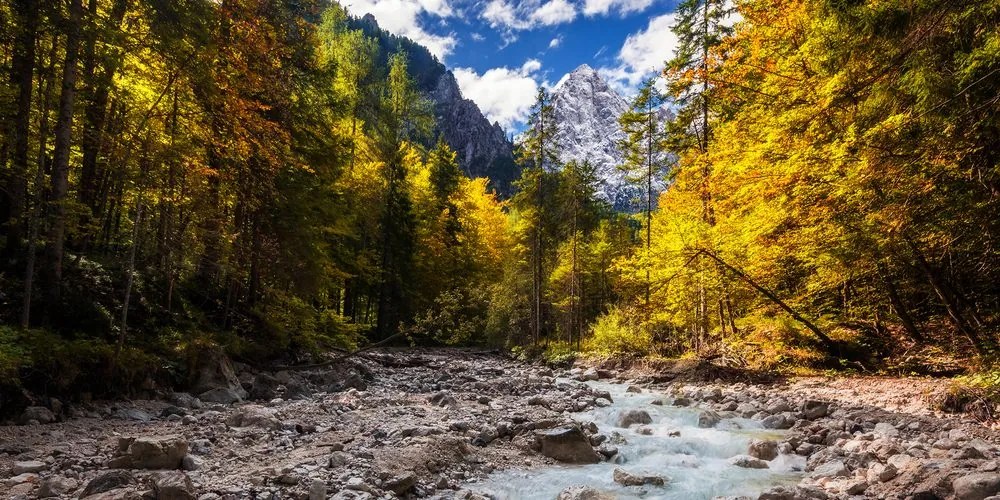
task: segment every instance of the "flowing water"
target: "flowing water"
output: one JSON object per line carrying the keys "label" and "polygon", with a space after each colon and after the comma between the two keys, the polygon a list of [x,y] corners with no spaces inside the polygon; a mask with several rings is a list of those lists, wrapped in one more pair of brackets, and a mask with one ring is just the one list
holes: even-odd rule
{"label": "flowing water", "polygon": [[[600,382],[588,382],[596,388],[610,392],[614,401],[612,405],[572,416],[582,423],[595,422],[603,434],[610,435],[616,431],[624,437],[626,444],[615,444],[620,452],[615,461],[583,466],[562,465],[530,470],[503,471],[494,474],[471,489],[501,499],[554,500],[562,490],[574,485],[586,485],[621,498],[694,500],[743,495],[754,497],[773,486],[796,484],[801,478],[806,459],[796,455],[781,455],[769,463],[770,469],[748,469],[729,464],[727,460],[735,455],[746,454],[750,439],[780,439],[784,431],[764,430],[757,421],[740,418],[724,419],[715,428],[698,428],[699,409],[650,404],[657,399],[672,400],[657,393],[627,393],[625,385]],[[666,478],[665,486],[624,487],[614,482],[612,476],[616,466],[636,475],[656,475]],[[652,416],[651,435],[639,435],[636,424],[627,429],[616,426],[617,415],[631,409],[643,409]],[[679,436],[669,435],[679,431]]]}

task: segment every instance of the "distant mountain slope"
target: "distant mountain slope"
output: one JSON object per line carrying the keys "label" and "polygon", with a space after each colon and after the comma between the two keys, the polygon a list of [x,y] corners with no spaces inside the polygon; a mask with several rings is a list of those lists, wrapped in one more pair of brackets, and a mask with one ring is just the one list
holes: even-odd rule
{"label": "distant mountain slope", "polygon": [[[566,80],[553,91],[552,102],[558,129],[556,140],[559,146],[562,161],[588,161],[595,166],[600,185],[598,193],[618,210],[634,211],[644,206],[645,192],[644,184],[630,182],[618,167],[624,163],[624,155],[616,144],[626,137],[618,122],[619,117],[630,107],[628,101],[614,90],[594,69],[585,64],[572,71]],[[654,188],[657,193],[666,187],[661,178],[654,181]],[[669,113],[664,110],[662,119],[669,119]]]}
{"label": "distant mountain slope", "polygon": [[503,196],[512,193],[512,183],[519,175],[519,170],[513,159],[513,146],[498,123],[490,123],[473,101],[464,98],[452,73],[424,47],[407,38],[394,35],[380,28],[375,18],[369,14],[360,19],[351,19],[353,27],[378,40],[380,51],[379,67],[386,68],[388,56],[398,50],[404,51],[408,56],[410,71],[420,88],[434,102],[437,130],[448,144],[456,151],[461,167],[471,177],[488,177],[494,189]]}

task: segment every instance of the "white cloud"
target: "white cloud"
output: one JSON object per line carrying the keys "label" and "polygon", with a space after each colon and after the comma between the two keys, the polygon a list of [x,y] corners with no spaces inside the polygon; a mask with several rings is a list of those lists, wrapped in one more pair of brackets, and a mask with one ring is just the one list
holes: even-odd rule
{"label": "white cloud", "polygon": [[520,68],[514,69],[503,67],[490,69],[481,75],[471,68],[455,68],[453,72],[464,96],[474,101],[487,118],[500,123],[505,129],[509,129],[515,124],[525,121],[535,98],[538,87],[536,79],[537,73],[541,68],[541,63],[535,59],[529,59]]}
{"label": "white cloud", "polygon": [[394,34],[407,37],[424,46],[433,54],[443,61],[453,50],[457,44],[457,40],[453,34],[439,35],[428,32],[420,23],[419,16],[424,13],[443,18],[449,17],[456,14],[448,0],[351,0],[346,6],[347,10],[353,15],[361,17],[366,14],[373,14],[381,27]]}
{"label": "white cloud", "polygon": [[606,15],[613,11],[618,13],[623,16],[627,14],[639,12],[643,11],[653,4],[653,0],[585,0],[583,9],[583,13],[587,16]]}
{"label": "white cloud", "polygon": [[490,0],[486,5],[479,16],[485,20],[495,29],[503,29],[508,31],[519,30],[528,30],[544,26],[558,25],[572,21],[578,14],[576,5],[567,0],[522,0],[516,4],[503,0]]}
{"label": "white cloud", "polygon": [[643,80],[657,73],[663,69],[665,62],[673,56],[678,44],[678,39],[671,29],[675,23],[675,16],[673,12],[652,18],[646,28],[627,37],[617,56],[618,66],[599,69],[599,72],[620,90],[625,90],[629,93]]}
{"label": "white cloud", "polygon": [[564,38],[560,35],[550,41],[549,46],[550,49],[557,48],[561,45],[563,39]]}
{"label": "white cloud", "polygon": [[473,32],[470,36],[474,41],[480,42],[484,40],[485,40],[485,36],[477,32]]}

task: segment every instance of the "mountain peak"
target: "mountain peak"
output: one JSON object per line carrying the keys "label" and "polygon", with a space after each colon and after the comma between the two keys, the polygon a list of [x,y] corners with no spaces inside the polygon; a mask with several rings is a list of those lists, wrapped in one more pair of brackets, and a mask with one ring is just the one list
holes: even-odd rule
{"label": "mountain peak", "polygon": [[570,77],[573,77],[574,75],[590,77],[599,77],[596,71],[592,67],[585,63],[579,66],[571,72]]}

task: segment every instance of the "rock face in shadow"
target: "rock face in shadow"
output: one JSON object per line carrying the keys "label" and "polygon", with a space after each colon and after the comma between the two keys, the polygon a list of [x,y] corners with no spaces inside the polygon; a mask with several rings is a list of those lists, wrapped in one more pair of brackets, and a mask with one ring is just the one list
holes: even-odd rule
{"label": "rock face in shadow", "polygon": [[552,429],[536,431],[534,436],[540,447],[541,454],[561,462],[570,463],[596,463],[600,461],[600,455],[593,449],[587,436],[577,425],[567,425]]}

